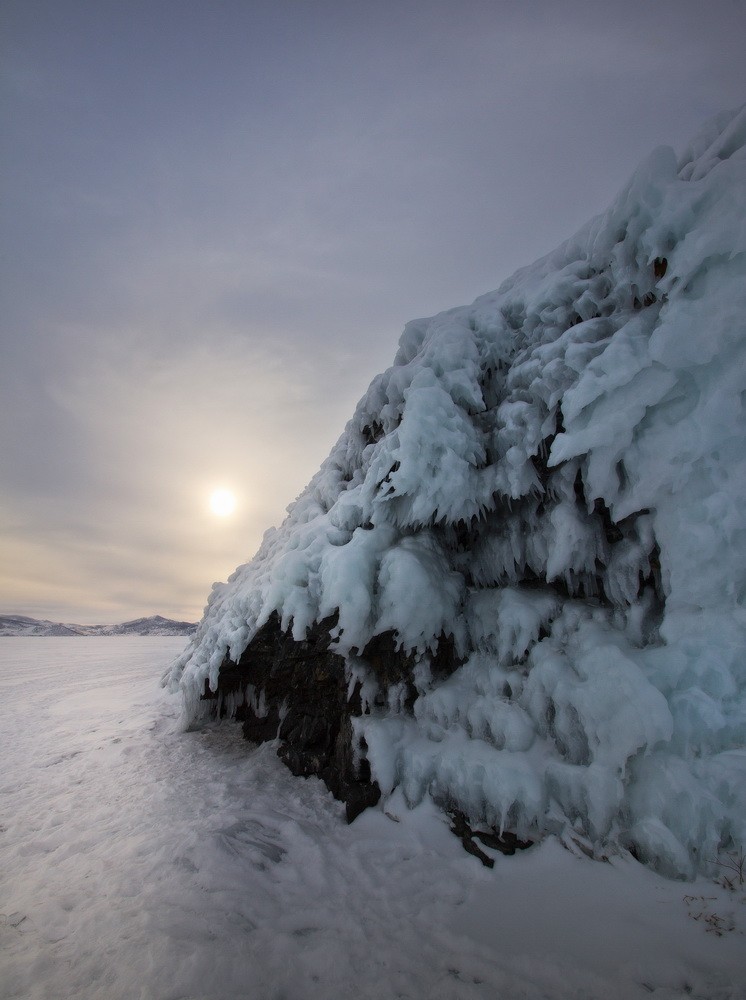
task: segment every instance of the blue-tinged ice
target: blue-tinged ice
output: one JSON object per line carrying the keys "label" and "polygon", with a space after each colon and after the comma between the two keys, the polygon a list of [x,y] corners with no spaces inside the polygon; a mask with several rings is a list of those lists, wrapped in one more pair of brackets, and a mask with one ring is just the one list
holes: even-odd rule
{"label": "blue-tinged ice", "polygon": [[[690,877],[724,849],[746,842],[746,108],[715,118],[678,161],[671,149],[658,149],[640,167],[610,209],[549,255],[472,304],[406,326],[393,367],[374,380],[328,459],[251,561],[213,591],[199,631],[171,674],[194,714],[206,681],[215,690],[224,656],[237,659],[273,611],[298,640],[311,624],[338,611],[335,645],[359,680],[367,676],[361,652],[372,637],[387,631],[417,661],[414,707],[393,691],[356,721],[356,732],[385,796],[397,791],[412,805],[429,795],[479,820],[529,836],[576,833],[600,852],[624,847],[668,875]],[[462,665],[447,678],[428,669],[444,635],[451,638]]]}

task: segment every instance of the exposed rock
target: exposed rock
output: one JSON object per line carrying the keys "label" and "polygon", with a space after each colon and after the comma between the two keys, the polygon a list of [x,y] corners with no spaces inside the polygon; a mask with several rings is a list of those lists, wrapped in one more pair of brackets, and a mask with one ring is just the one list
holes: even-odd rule
{"label": "exposed rock", "polygon": [[484,845],[505,855],[511,856],[518,850],[524,850],[532,846],[533,842],[529,840],[522,840],[509,831],[499,832],[494,828],[490,831],[474,830],[469,824],[465,815],[460,810],[452,810],[447,813],[452,821],[451,830],[461,841],[466,851],[479,859],[485,867],[492,868],[495,861],[483,851],[474,840],[479,839]]}
{"label": "exposed rock", "polygon": [[221,668],[219,688],[214,694],[206,689],[205,698],[218,699],[223,715],[227,703],[237,699],[242,702],[235,710],[235,718],[242,722],[245,739],[258,743],[279,739],[278,755],[293,773],[305,777],[316,775],[323,780],[335,796],[346,803],[348,822],[380,798],[380,788],[370,778],[370,769],[363,755],[365,747],[355,747],[351,719],[363,711],[357,682],[348,696],[349,684],[345,670],[345,660],[330,649],[333,618],[314,624],[303,641],[295,641],[290,634],[282,631],[277,615],[273,615],[257,634],[237,663],[226,658]]}

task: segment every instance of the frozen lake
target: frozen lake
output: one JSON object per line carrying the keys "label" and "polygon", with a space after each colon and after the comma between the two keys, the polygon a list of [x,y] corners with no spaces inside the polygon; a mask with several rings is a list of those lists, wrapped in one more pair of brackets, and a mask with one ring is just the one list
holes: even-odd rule
{"label": "frozen lake", "polygon": [[701,997],[707,1000],[739,1000],[746,996],[746,891],[731,893],[710,882],[678,883],[660,878],[627,858],[604,865],[575,857],[551,841],[513,858],[498,857],[492,871],[465,853],[434,810],[368,811],[348,828],[343,809],[317,780],[294,779],[276,758],[272,745],[252,750],[233,723],[185,733],[178,730],[179,701],[159,688],[159,677],[187,641],[180,638],[5,638],[0,643],[0,997],[34,1000],[89,998],[104,1000],[305,1000],[420,998],[424,1000],[539,1000]]}

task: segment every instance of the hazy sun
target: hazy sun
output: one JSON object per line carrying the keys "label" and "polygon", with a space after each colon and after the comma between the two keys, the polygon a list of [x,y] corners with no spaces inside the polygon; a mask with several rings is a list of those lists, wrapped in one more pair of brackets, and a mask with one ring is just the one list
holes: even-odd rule
{"label": "hazy sun", "polygon": [[224,517],[228,516],[234,512],[236,505],[236,497],[230,490],[224,489],[217,489],[211,495],[209,503],[211,512],[218,516]]}

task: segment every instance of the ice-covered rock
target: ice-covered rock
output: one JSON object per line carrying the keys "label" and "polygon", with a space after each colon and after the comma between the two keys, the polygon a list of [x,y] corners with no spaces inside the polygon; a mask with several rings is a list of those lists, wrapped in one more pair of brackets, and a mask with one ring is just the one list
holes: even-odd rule
{"label": "ice-covered rock", "polygon": [[[250,722],[269,712],[255,645],[269,627],[288,652],[324,620],[342,699],[335,738],[349,741],[345,774],[416,803],[426,794],[468,818],[526,838],[550,834],[579,838],[598,851],[624,846],[668,875],[690,876],[723,846],[746,843],[746,418],[746,108],[715,118],[679,159],[670,148],[657,149],[639,168],[610,209],[549,255],[473,303],[406,326],[393,366],[374,380],[333,450],[278,530],[268,531],[255,558],[213,589],[199,632],[172,671],[171,683],[182,688],[189,720],[218,707]],[[293,686],[275,695],[276,733],[293,703]]]}

